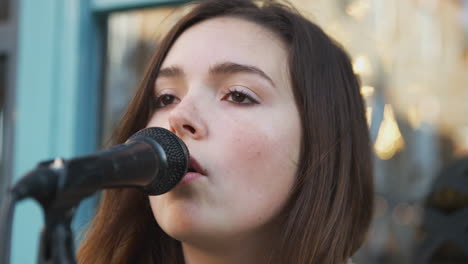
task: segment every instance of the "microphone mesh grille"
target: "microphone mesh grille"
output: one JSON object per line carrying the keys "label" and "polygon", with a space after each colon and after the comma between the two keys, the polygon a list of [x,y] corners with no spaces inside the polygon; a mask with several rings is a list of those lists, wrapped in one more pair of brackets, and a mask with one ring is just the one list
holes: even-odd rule
{"label": "microphone mesh grille", "polygon": [[143,136],[152,138],[154,140],[163,148],[165,155],[166,153],[167,170],[160,170],[154,182],[148,187],[144,188],[144,191],[149,195],[157,195],[165,193],[177,185],[177,184],[187,172],[189,164],[189,152],[182,140],[173,133],[166,129],[159,127],[151,127],[140,130],[130,138]]}

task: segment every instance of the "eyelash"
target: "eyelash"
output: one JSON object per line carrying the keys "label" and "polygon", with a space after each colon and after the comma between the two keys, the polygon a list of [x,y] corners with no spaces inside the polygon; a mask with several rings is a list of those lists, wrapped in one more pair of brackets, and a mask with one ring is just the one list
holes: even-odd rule
{"label": "eyelash", "polygon": [[[237,87],[231,87],[228,92],[222,98],[222,99],[226,99],[235,94],[244,98],[242,101],[245,101],[246,99],[250,101],[249,103],[235,102],[233,100],[229,100],[229,103],[230,102],[237,105],[244,105],[248,106],[250,105],[259,104],[259,102],[251,95],[247,92],[242,90]],[[162,105],[162,101],[161,100],[166,96],[172,96],[171,100],[177,99],[174,95],[167,93],[166,94],[162,94],[156,97],[153,104],[154,108],[159,109],[164,108],[174,103],[171,103],[167,105]]]}

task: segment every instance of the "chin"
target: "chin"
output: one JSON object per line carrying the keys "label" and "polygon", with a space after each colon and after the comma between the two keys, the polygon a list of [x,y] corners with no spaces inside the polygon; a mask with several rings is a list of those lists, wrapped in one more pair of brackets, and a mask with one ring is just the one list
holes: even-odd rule
{"label": "chin", "polygon": [[187,243],[192,245],[205,246],[216,246],[218,241],[223,241],[219,239],[222,238],[225,233],[220,230],[216,229],[215,224],[200,218],[196,219],[192,216],[190,217],[184,214],[175,214],[170,218],[168,218],[161,222],[160,226],[164,232],[173,238],[183,243]]}
{"label": "chin", "polygon": [[188,210],[185,210],[179,207],[180,208],[172,208],[169,212],[161,214],[155,214],[156,220],[164,232],[165,232],[170,236],[178,240],[183,240],[182,238],[190,235],[197,232],[201,227],[197,223],[195,215]]}
{"label": "chin", "polygon": [[185,225],[180,222],[176,224],[172,223],[166,226],[161,226],[162,230],[171,237],[183,243],[198,244],[201,242],[205,242],[210,241],[212,236],[211,232],[204,232],[202,228],[197,228],[192,225]]}
{"label": "chin", "polygon": [[205,214],[203,208],[199,206],[195,199],[189,199],[185,196],[176,195],[168,193],[169,196],[151,197],[151,207],[156,221],[164,232],[175,239],[182,242],[191,241],[199,241],[199,239],[212,237],[213,235],[216,224],[210,220],[209,214]]}

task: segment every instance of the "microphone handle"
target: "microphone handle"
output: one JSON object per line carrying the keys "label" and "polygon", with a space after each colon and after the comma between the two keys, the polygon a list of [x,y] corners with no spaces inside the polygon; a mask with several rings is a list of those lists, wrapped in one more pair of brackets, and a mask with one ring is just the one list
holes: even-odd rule
{"label": "microphone handle", "polygon": [[28,197],[35,198],[43,207],[62,208],[70,208],[76,205],[82,200],[100,189],[112,188],[138,187],[143,189],[158,180],[158,174],[167,170],[167,166],[165,162],[166,155],[160,144],[148,137],[137,137],[124,144],[115,146],[107,150],[68,160],[57,159],[39,163],[37,167],[20,180],[14,187],[12,191],[19,200]]}
{"label": "microphone handle", "polygon": [[58,190],[57,197],[61,199],[55,200],[56,206],[61,207],[63,206],[68,207],[74,203],[81,201],[85,197],[89,196],[99,189],[133,187],[144,187],[154,181],[160,170],[161,160],[166,157],[161,147],[153,140],[144,138],[138,140],[133,140],[121,145],[118,145],[107,150],[90,155],[65,161],[64,168],[64,181],[58,183]]}

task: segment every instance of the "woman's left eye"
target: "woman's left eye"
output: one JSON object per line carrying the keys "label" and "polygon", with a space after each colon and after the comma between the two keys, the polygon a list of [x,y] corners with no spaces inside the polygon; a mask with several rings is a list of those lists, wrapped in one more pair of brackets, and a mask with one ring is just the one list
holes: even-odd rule
{"label": "woman's left eye", "polygon": [[179,98],[178,100],[174,95],[168,94],[164,94],[155,98],[153,105],[156,109],[161,109],[170,105],[178,103]]}
{"label": "woman's left eye", "polygon": [[237,90],[234,91],[230,91],[224,98],[225,99],[232,102],[236,104],[256,104],[260,103],[245,92]]}

